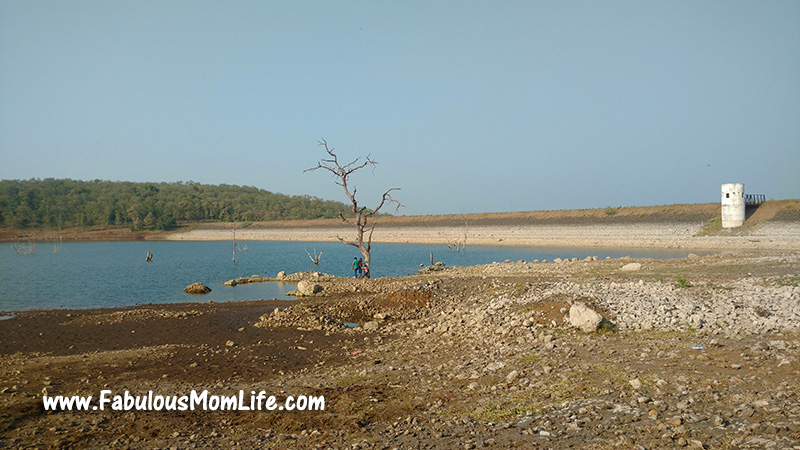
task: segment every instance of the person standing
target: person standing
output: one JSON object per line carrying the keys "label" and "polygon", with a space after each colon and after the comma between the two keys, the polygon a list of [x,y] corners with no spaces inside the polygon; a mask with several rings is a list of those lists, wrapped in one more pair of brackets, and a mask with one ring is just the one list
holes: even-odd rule
{"label": "person standing", "polygon": [[358,261],[358,276],[360,277],[364,275],[363,261],[364,260],[360,259]]}
{"label": "person standing", "polygon": [[358,278],[360,266],[359,261],[357,257],[354,257],[354,260],[352,265],[354,273],[354,277]]}

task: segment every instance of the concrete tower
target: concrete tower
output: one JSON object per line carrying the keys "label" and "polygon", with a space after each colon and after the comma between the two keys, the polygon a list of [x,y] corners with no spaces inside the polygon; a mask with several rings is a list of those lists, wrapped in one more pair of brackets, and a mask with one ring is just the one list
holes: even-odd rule
{"label": "concrete tower", "polygon": [[721,186],[721,215],[723,228],[731,228],[743,225],[745,221],[745,210],[744,183],[728,183]]}

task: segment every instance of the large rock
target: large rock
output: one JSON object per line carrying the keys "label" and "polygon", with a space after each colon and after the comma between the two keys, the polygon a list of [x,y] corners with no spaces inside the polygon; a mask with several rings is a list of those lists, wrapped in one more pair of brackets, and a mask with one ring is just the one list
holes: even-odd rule
{"label": "large rock", "polygon": [[205,294],[211,292],[210,288],[201,283],[194,283],[184,288],[184,292],[191,294]]}
{"label": "large rock", "polygon": [[366,331],[371,331],[376,330],[378,329],[380,325],[378,321],[368,321],[363,324],[362,328]]}
{"label": "large rock", "polygon": [[323,286],[304,280],[298,283],[297,287],[297,291],[303,296],[312,296],[319,292],[323,290]]}
{"label": "large rock", "polygon": [[641,263],[629,263],[623,266],[622,266],[620,270],[625,271],[637,271],[641,270],[642,266]]}
{"label": "large rock", "polygon": [[581,302],[576,302],[570,307],[569,314],[569,321],[571,325],[587,333],[593,332],[597,330],[604,318],[598,313],[590,308],[585,304]]}

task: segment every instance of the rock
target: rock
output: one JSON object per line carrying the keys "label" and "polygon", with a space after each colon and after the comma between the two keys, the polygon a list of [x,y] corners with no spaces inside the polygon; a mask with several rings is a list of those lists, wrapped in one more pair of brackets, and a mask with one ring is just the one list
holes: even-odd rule
{"label": "rock", "polygon": [[603,320],[602,316],[590,308],[585,304],[581,302],[576,302],[570,307],[569,314],[569,321],[572,326],[578,328],[586,333],[590,333],[596,331]]}
{"label": "rock", "polygon": [[305,280],[298,282],[297,289],[302,296],[312,296],[319,292],[323,290],[322,286]]}
{"label": "rock", "polygon": [[184,292],[191,294],[205,294],[211,292],[210,288],[201,283],[194,283],[184,288]]}
{"label": "rock", "polygon": [[675,416],[671,418],[670,418],[665,421],[665,423],[671,427],[677,427],[683,424],[683,419],[679,416]]}
{"label": "rock", "polygon": [[234,341],[230,340],[228,340],[225,345],[228,347],[233,347],[235,345]]}
{"label": "rock", "polygon": [[641,270],[642,266],[641,263],[628,263],[623,266],[620,270],[623,271],[637,271]]}
{"label": "rock", "polygon": [[687,441],[691,448],[697,448],[701,449],[705,448],[704,444],[700,440],[694,439],[687,440]]}
{"label": "rock", "polygon": [[518,377],[519,376],[519,372],[516,370],[512,370],[506,377],[506,382],[510,384],[511,383],[515,381]]}
{"label": "rock", "polygon": [[276,278],[278,279],[282,279],[286,277],[286,273],[285,271],[281,271],[277,273]]}
{"label": "rock", "polygon": [[633,379],[629,381],[629,383],[633,389],[637,390],[642,388],[642,382],[637,378],[638,379]]}
{"label": "rock", "polygon": [[377,330],[379,327],[379,322],[377,321],[368,321],[362,326],[363,330],[368,331]]}
{"label": "rock", "polygon": [[236,280],[229,280],[223,283],[225,284],[223,285],[228,286],[235,286],[239,283],[236,282]]}

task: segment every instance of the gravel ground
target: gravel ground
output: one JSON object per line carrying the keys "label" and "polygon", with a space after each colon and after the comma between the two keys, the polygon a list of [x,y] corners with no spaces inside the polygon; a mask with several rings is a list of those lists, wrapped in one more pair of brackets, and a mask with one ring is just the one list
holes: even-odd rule
{"label": "gravel ground", "polygon": [[[116,310],[30,312],[0,323],[0,399],[2,403],[0,446],[27,448],[56,447],[105,448],[343,448],[352,449],[435,448],[649,448],[800,448],[800,257],[796,252],[763,252],[661,260],[590,260],[553,263],[511,262],[464,268],[430,269],[411,277],[365,280],[299,275],[323,290],[296,302],[166,305]],[[276,395],[325,395],[326,410],[301,412],[227,411],[129,411],[43,412],[41,394],[96,395],[103,388],[179,395],[193,389],[222,393],[265,390]],[[604,317],[593,332],[584,332],[572,325],[572,308],[580,303]]]}

